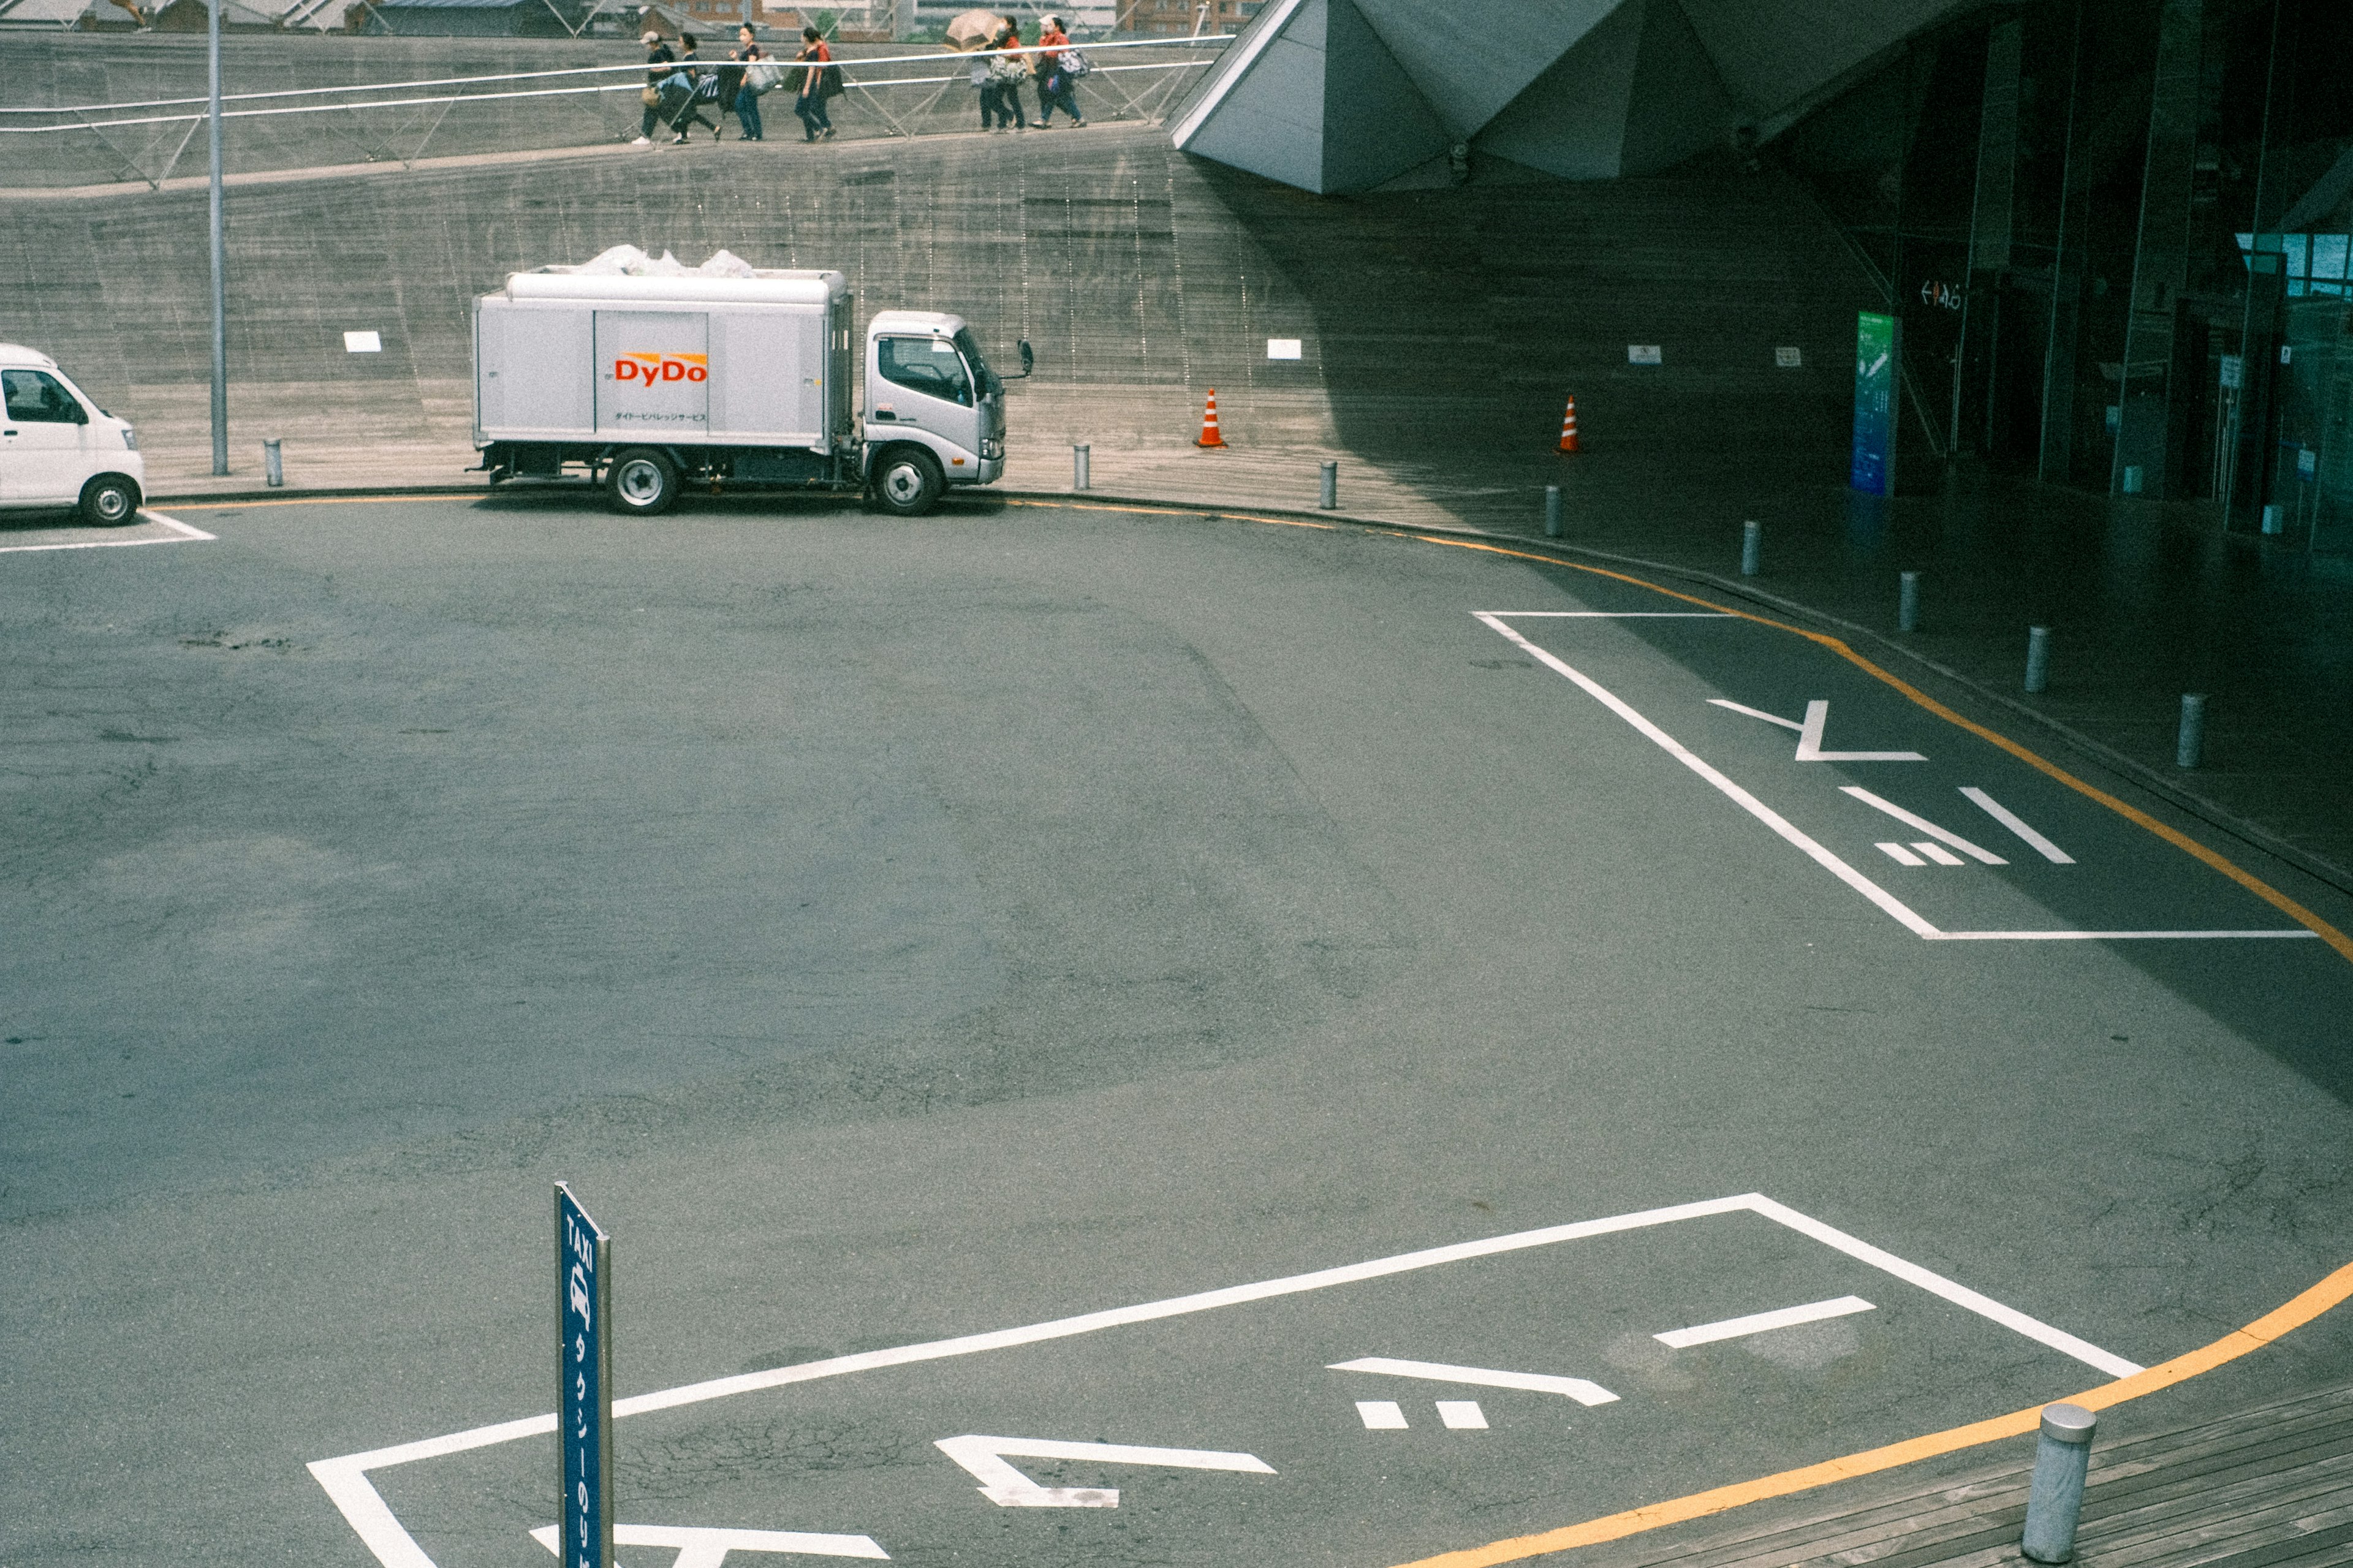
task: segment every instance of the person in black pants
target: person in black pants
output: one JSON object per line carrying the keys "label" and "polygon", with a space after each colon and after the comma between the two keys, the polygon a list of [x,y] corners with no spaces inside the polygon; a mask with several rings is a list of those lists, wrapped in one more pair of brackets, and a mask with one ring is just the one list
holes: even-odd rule
{"label": "person in black pants", "polygon": [[705,95],[704,87],[706,77],[697,58],[698,39],[691,33],[681,33],[678,64],[686,76],[689,84],[684,92],[672,94],[676,101],[665,117],[676,132],[672,144],[688,142],[692,126],[704,125],[712,131],[714,142],[720,137],[717,123],[702,120],[698,105]]}
{"label": "person in black pants", "polygon": [[640,133],[635,142],[638,145],[650,145],[651,134],[660,114],[664,81],[673,73],[670,67],[677,58],[664,42],[659,32],[648,30],[640,40],[647,49],[648,71]]}
{"label": "person in black pants", "polygon": [[830,53],[817,27],[806,25],[802,30],[804,45],[795,59],[806,63],[796,102],[796,112],[805,126],[805,141],[812,142],[834,135],[826,101],[839,89],[838,68],[832,66]]}

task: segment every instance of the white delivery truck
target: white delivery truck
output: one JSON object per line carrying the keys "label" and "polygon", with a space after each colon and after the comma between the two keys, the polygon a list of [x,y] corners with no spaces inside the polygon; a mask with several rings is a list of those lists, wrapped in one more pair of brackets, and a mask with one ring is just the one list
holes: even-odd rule
{"label": "white delivery truck", "polygon": [[[1004,468],[1005,389],[960,316],[925,311],[881,310],[866,324],[863,422],[853,405],[854,300],[840,272],[754,269],[723,255],[698,270],[627,271],[599,262],[522,272],[474,303],[475,444],[494,483],[586,472],[623,512],[652,515],[670,509],[686,483],[867,492],[887,510],[909,515],[928,511],[947,487],[995,482]],[[1034,362],[1027,341],[1018,345],[1025,376]]]}

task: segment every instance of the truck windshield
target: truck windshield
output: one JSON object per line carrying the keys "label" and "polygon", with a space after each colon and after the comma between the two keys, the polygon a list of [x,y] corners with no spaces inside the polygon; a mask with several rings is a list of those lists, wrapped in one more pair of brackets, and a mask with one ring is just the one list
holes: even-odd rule
{"label": "truck windshield", "polygon": [[984,395],[999,395],[1005,391],[1002,381],[987,365],[967,329],[959,329],[954,337],[954,341],[972,370]]}

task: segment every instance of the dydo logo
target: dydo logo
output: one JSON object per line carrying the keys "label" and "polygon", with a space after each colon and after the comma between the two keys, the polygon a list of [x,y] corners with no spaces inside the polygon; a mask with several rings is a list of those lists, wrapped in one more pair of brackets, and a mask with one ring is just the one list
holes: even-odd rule
{"label": "dydo logo", "polygon": [[681,382],[702,383],[707,380],[708,355],[694,353],[624,351],[615,362],[613,375],[617,382],[651,384]]}

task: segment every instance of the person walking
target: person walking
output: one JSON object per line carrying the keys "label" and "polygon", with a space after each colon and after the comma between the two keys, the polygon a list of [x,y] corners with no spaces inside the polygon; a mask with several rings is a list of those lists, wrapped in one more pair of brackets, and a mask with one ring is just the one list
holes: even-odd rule
{"label": "person walking", "polygon": [[650,144],[652,132],[661,115],[661,107],[669,89],[665,84],[676,73],[673,62],[677,59],[658,31],[649,30],[642,35],[641,42],[648,50],[647,82],[641,95],[643,106],[640,132],[632,144],[642,146]]}
{"label": "person walking", "polygon": [[743,141],[764,141],[764,129],[758,107],[759,97],[770,83],[767,74],[777,68],[765,63],[766,57],[757,42],[754,28],[748,24],[739,28],[739,44],[731,58],[744,63],[732,100]]}
{"label": "person walking", "polygon": [[[1021,94],[1021,84],[1030,72],[1022,56],[997,53],[987,62],[989,82],[995,89],[996,124],[992,127],[988,119],[990,100],[985,91],[983,99],[984,129],[1026,129],[1028,122]],[[1001,18],[999,27],[987,47],[992,51],[1018,49],[1021,44],[1017,22],[1009,18]]]}
{"label": "person walking", "polygon": [[681,33],[678,64],[685,80],[685,89],[667,117],[675,133],[671,143],[680,145],[689,142],[692,126],[706,125],[712,132],[714,142],[720,138],[717,123],[702,120],[698,104],[716,98],[715,74],[703,68],[698,58],[698,39],[691,33]]}
{"label": "person walking", "polygon": [[1060,16],[1050,14],[1041,18],[1035,72],[1040,105],[1039,128],[1050,128],[1053,110],[1061,108],[1075,127],[1085,124],[1075,100],[1073,72],[1066,57],[1073,53]]}
{"label": "person walking", "polygon": [[795,58],[805,65],[796,103],[796,113],[803,122],[807,142],[835,136],[827,105],[828,100],[841,90],[839,68],[831,64],[830,51],[815,26],[805,26],[802,30],[803,47]]}

